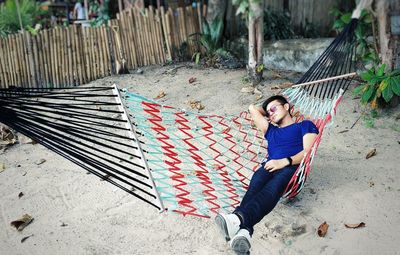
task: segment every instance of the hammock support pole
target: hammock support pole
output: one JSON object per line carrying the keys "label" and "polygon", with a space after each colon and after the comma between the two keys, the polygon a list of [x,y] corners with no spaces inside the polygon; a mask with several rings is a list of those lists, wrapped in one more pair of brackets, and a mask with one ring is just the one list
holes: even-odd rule
{"label": "hammock support pole", "polygon": [[[136,141],[137,141],[137,145],[139,151],[141,155],[140,159],[142,166],[144,166],[145,170],[147,173],[149,177],[149,183],[154,191],[156,198],[156,204],[158,205],[159,211],[160,213],[166,210],[165,209],[165,208],[158,192],[153,178],[151,172],[144,154],[140,143],[135,131],[133,130],[133,126],[128,115],[125,107],[121,99],[121,95],[116,84],[115,84],[111,87],[113,87],[113,94],[116,95],[115,99],[118,104],[119,110],[122,112],[121,117],[124,120],[126,120],[126,128],[129,129],[128,134],[128,136]],[[132,145],[137,146],[133,142],[132,140]]]}
{"label": "hammock support pole", "polygon": [[358,74],[356,72],[352,72],[352,73],[345,74],[331,77],[318,80],[302,83],[293,85],[292,88],[303,86],[315,84],[319,83],[323,83],[329,81],[341,79],[346,78],[352,77]]}

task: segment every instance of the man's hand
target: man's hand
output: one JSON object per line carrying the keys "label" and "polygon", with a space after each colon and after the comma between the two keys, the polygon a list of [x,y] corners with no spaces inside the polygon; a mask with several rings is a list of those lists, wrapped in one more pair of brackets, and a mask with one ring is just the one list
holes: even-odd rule
{"label": "man's hand", "polygon": [[271,160],[266,163],[264,167],[267,171],[272,172],[283,168],[289,165],[289,163],[288,159],[284,158],[283,159],[275,160]]}

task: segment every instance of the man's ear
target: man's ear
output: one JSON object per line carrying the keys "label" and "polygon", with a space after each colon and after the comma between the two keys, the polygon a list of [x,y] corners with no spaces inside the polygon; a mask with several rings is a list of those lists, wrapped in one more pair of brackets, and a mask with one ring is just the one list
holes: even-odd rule
{"label": "man's ear", "polygon": [[289,103],[285,103],[287,104],[284,104],[284,108],[288,111],[289,111],[290,107]]}

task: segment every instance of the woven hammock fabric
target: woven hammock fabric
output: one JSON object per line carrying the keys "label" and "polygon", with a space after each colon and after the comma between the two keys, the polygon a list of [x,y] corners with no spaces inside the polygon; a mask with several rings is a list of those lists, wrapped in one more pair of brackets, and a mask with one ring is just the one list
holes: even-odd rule
{"label": "woven hammock fabric", "polygon": [[[248,112],[243,112],[238,116],[203,115],[181,111],[172,107],[162,105],[136,94],[124,91],[121,96],[136,130],[141,134],[142,147],[162,202],[166,209],[186,215],[209,217],[213,213],[224,211],[230,211],[240,204],[241,199],[246,191],[253,173],[267,156],[266,141],[252,123]],[[309,112],[320,131],[320,133],[314,143],[313,147],[305,157],[298,170],[285,192],[285,197],[294,197],[302,188],[310,170],[311,163],[321,139],[325,127],[330,122],[341,96],[339,93],[334,100],[318,101],[311,107]],[[290,89],[284,92],[292,96],[304,92],[301,89]],[[297,121],[310,117],[298,113]]]}
{"label": "woven hammock fabric", "polygon": [[247,188],[252,174],[259,164],[266,156],[266,145],[258,130],[252,124],[246,111],[235,117],[224,117],[216,115],[205,116],[193,113],[180,111],[171,107],[161,105],[153,101],[132,93],[122,91],[122,97],[136,130],[143,134],[139,138],[143,143],[143,149],[162,202],[167,209],[187,215],[193,215],[206,217],[223,209],[232,209],[240,203],[240,199]]}

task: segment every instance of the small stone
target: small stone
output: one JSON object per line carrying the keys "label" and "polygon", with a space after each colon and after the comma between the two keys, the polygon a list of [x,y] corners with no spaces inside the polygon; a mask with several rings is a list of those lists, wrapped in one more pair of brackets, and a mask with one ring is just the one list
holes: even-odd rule
{"label": "small stone", "polygon": [[46,163],[46,159],[41,159],[35,162],[37,164],[35,165],[40,165],[44,163],[45,161]]}
{"label": "small stone", "polygon": [[144,71],[143,70],[139,68],[140,69],[137,69],[136,73],[139,74],[143,74]]}

